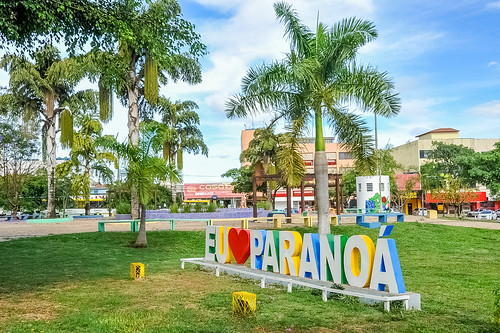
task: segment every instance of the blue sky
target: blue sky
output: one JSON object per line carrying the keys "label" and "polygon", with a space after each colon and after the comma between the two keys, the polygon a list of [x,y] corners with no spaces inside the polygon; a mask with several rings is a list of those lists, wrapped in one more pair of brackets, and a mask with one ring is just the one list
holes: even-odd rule
{"label": "blue sky", "polygon": [[[402,101],[401,115],[390,119],[379,119],[379,145],[384,147],[387,143],[396,146],[415,139],[415,135],[440,127],[452,127],[460,130],[461,137],[484,138],[500,138],[500,33],[498,27],[500,20],[500,1],[483,1],[467,0],[445,1],[296,0],[291,2],[306,25],[314,28],[319,10],[320,21],[330,25],[345,17],[353,16],[374,21],[380,37],[360,50],[359,62],[375,66],[382,71],[387,71],[394,80]],[[240,135],[243,128],[263,126],[270,117],[265,115],[247,119],[227,120],[224,113],[224,104],[228,97],[239,91],[241,79],[250,66],[282,57],[289,47],[283,37],[284,28],[276,21],[271,0],[179,0],[186,19],[194,23],[210,53],[203,60],[203,83],[195,86],[172,84],[161,88],[161,94],[174,100],[192,100],[198,103],[202,130],[209,149],[209,158],[186,155],[184,165],[184,182],[216,182],[221,180],[220,175],[232,167],[239,167]],[[126,110],[116,102],[115,119],[104,129],[108,133],[119,133],[120,139],[127,137]],[[373,129],[373,116],[366,115],[367,122]],[[0,78],[0,86],[8,85],[3,74]]]}
{"label": "blue sky", "polygon": [[[497,26],[500,21],[500,1],[377,1],[364,0],[342,1],[291,1],[306,25],[314,28],[319,10],[320,20],[330,25],[345,17],[353,16],[374,21],[380,37],[360,50],[359,61],[376,67],[382,71],[387,71],[394,80],[402,101],[401,115],[390,119],[379,119],[379,146],[390,144],[396,146],[415,139],[415,135],[440,127],[452,127],[460,130],[461,137],[485,138],[500,136],[500,34]],[[186,158],[185,181],[219,181],[218,176],[230,167],[239,167],[240,133],[244,126],[251,127],[262,126],[269,117],[265,116],[250,119],[228,120],[224,118],[224,102],[231,95],[239,91],[240,80],[249,66],[282,57],[289,47],[283,37],[283,27],[276,21],[271,1],[262,0],[248,1],[191,0],[180,2],[186,19],[195,23],[211,53],[203,60],[204,82],[198,86],[177,85],[163,91],[174,98],[191,99],[199,102],[203,133],[210,149],[210,158],[190,157]],[[367,114],[366,120],[373,129],[373,117]]]}

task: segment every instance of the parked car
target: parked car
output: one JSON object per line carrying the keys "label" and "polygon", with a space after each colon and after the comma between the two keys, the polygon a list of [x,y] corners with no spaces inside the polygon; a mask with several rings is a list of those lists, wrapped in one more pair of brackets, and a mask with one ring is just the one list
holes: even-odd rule
{"label": "parked car", "polygon": [[482,210],[477,216],[478,219],[495,220],[497,217],[497,215],[495,211],[487,210]]}
{"label": "parked car", "polygon": [[471,211],[467,214],[467,217],[472,217],[476,218],[480,212],[487,210],[483,208],[479,208],[481,209],[478,209]]}
{"label": "parked car", "polygon": [[428,209],[420,207],[422,208],[418,208],[414,210],[412,214],[414,215],[427,216],[427,210]]}

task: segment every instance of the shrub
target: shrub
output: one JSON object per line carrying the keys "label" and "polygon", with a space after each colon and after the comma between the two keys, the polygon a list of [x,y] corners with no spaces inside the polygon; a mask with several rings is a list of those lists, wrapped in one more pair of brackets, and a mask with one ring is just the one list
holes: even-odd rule
{"label": "shrub", "polygon": [[198,213],[203,212],[205,204],[204,206],[204,204],[200,202],[196,202],[194,206],[194,212]]}
{"label": "shrub", "polygon": [[216,212],[217,207],[215,203],[211,202],[207,205],[207,207],[206,211],[209,212]]}
{"label": "shrub", "polygon": [[126,202],[121,202],[117,204],[116,209],[116,213],[119,214],[130,214],[131,212],[131,207],[130,203]]}
{"label": "shrub", "polygon": [[179,205],[177,203],[173,203],[170,207],[170,213],[178,213],[179,211]]}
{"label": "shrub", "polygon": [[261,201],[257,203],[257,208],[261,208],[265,210],[270,210],[271,206],[271,204],[267,201]]}
{"label": "shrub", "polygon": [[184,204],[182,207],[182,213],[189,213],[191,212],[191,208],[190,204]]}

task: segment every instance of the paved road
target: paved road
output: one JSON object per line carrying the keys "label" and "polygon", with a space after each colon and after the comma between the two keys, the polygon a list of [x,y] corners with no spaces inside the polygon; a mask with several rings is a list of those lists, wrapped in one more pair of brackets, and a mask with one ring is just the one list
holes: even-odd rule
{"label": "paved road", "polygon": [[[51,235],[56,234],[64,234],[88,232],[97,232],[97,221],[103,219],[77,219],[71,222],[51,223],[37,223],[15,222],[0,222],[0,241],[28,237],[34,237]],[[405,216],[406,221],[437,224],[464,227],[469,227],[500,230],[500,223],[491,222],[471,221],[440,219],[431,219],[415,216]],[[176,223],[176,230],[203,230],[206,225],[204,222],[185,222],[181,223]],[[130,231],[130,223],[124,223],[122,224],[106,224],[106,231]],[[159,222],[157,223],[147,223],[147,230],[170,230],[170,222]],[[250,223],[250,229],[263,229],[272,227],[272,222],[267,223]],[[217,225],[228,226],[240,226],[237,221],[217,223]],[[355,224],[355,218],[342,218],[342,224]],[[302,221],[297,219],[291,224],[287,224],[287,226],[302,226]]]}

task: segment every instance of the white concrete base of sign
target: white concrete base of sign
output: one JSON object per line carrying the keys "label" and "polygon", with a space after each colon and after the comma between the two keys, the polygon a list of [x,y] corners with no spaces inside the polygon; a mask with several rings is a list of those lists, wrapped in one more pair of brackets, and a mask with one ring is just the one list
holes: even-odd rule
{"label": "white concrete base of sign", "polygon": [[359,288],[346,285],[342,285],[345,289],[338,289],[332,288],[332,283],[305,278],[291,276],[287,276],[269,272],[251,269],[243,265],[223,264],[212,261],[205,260],[204,258],[185,258],[181,260],[181,268],[184,269],[185,263],[189,263],[215,269],[216,276],[219,276],[222,270],[231,275],[238,275],[247,278],[252,278],[260,281],[261,288],[265,288],[267,283],[279,284],[286,286],[288,292],[292,292],[293,286],[298,286],[321,290],[323,301],[327,301],[329,292],[358,298],[365,303],[372,304],[380,302],[384,302],[384,310],[390,311],[390,303],[393,301],[403,301],[407,310],[421,310],[420,294],[408,292],[403,294],[397,294],[379,291],[366,288]]}

